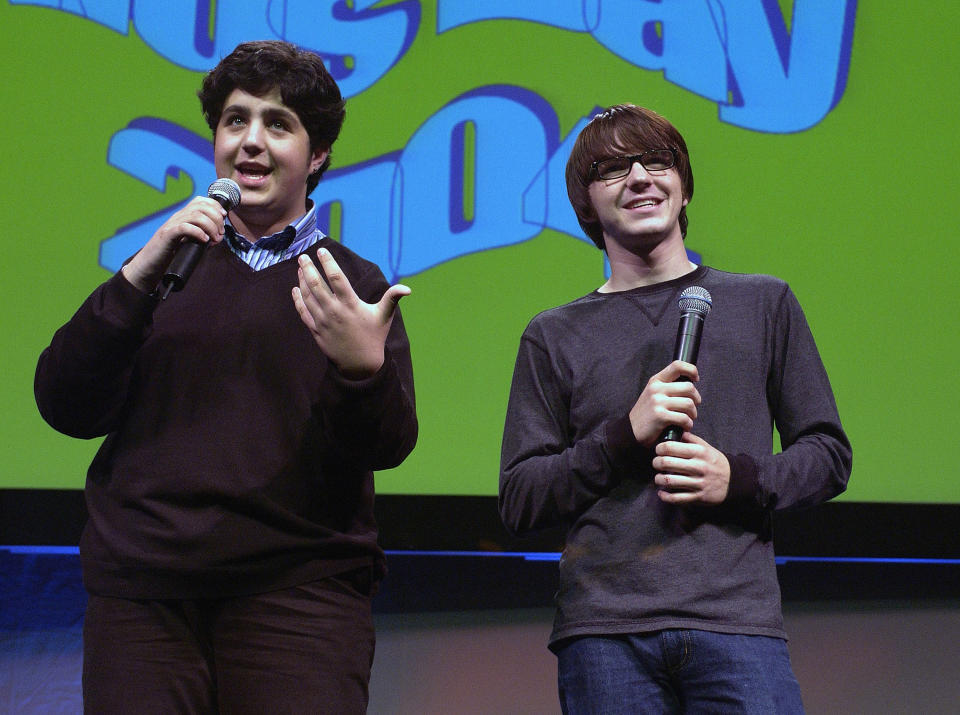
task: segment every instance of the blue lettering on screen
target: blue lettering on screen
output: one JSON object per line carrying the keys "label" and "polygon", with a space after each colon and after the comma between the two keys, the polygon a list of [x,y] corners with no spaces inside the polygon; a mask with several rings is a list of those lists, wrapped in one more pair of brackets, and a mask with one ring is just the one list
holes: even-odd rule
{"label": "blue lettering on screen", "polygon": [[[668,81],[717,103],[720,120],[746,129],[776,133],[799,132],[817,124],[835,107],[846,87],[857,0],[794,0],[789,33],[778,0],[532,0],[487,0],[483,3],[437,0],[437,33],[444,33],[469,23],[510,20],[536,22],[567,31],[587,33],[606,48],[637,67],[662,72]],[[351,7],[343,0],[218,0],[215,20],[209,18],[212,0],[103,0],[87,3],[76,0],[7,0],[11,4],[37,5],[75,14],[127,35],[130,20],[146,43],[169,61],[191,70],[206,71],[238,43],[249,38],[283,38],[322,55],[346,97],[354,96],[375,84],[402,58],[412,43],[420,23],[421,9],[418,0],[407,0],[376,9],[374,0],[354,0]]]}
{"label": "blue lettering on screen", "polygon": [[438,34],[469,23],[508,19],[523,20],[590,34],[596,41],[635,66],[664,73],[666,80],[718,103],[720,121],[751,130],[778,133],[800,132],[820,122],[835,106],[845,90],[857,0],[794,0],[789,34],[777,0],[533,0],[519,4],[511,0],[488,0],[482,3],[438,0]]}
{"label": "blue lettering on screen", "polygon": [[377,0],[354,0],[352,9],[342,0],[216,0],[216,19],[210,20],[211,0],[103,0],[88,2],[77,0],[9,0],[10,4],[47,7],[84,17],[126,36],[131,21],[139,36],[157,53],[172,63],[193,71],[208,71],[239,43],[251,39],[277,39],[286,40],[321,55],[345,97],[354,96],[374,85],[399,61],[409,48],[419,26],[421,14],[419,0],[407,0],[378,9],[370,9]]}
{"label": "blue lettering on screen", "polygon": [[[722,38],[724,49],[742,101],[720,106],[719,114],[721,121],[753,130],[782,133],[805,130],[820,122],[838,103],[846,86],[856,6],[855,0],[794,0],[791,31],[788,35],[776,0],[762,0],[762,2],[737,4],[735,18],[728,17]],[[766,32],[753,31],[758,27],[767,28]]]}
{"label": "blue lettering on screen", "polygon": [[[558,121],[551,106],[535,93],[516,87],[495,86],[482,88],[459,97],[432,116],[414,134],[400,155],[401,207],[399,243],[403,246],[402,259],[396,267],[399,275],[410,275],[459,256],[508,245],[532,238],[543,228],[525,223],[522,213],[522,195],[531,178],[546,163],[549,152],[556,149]],[[454,195],[451,174],[462,175],[463,152],[451,152],[456,127],[468,121],[475,125],[474,217],[468,226],[451,222],[447,206],[460,207],[464,197]]]}
{"label": "blue lettering on screen", "polygon": [[103,0],[86,3],[81,0],[9,0],[10,5],[29,5],[49,8],[82,17],[107,27],[121,34],[126,35],[131,13],[130,5],[132,0]]}
{"label": "blue lettering on screen", "polygon": [[574,126],[557,150],[551,153],[546,162],[531,179],[523,192],[522,201],[523,219],[532,226],[546,227],[563,232],[592,244],[592,240],[585,236],[579,225],[576,215],[567,197],[565,170],[567,161],[577,136],[590,120],[590,116],[585,116]]}
{"label": "blue lettering on screen", "polygon": [[[193,186],[191,194],[206,193],[204,181],[212,181],[215,177],[212,143],[177,125],[162,119],[142,118],[132,122],[112,137],[108,150],[107,163],[161,192],[165,191],[167,177],[177,178],[183,175],[191,179]],[[187,203],[188,199],[122,228],[112,237],[101,242],[99,260],[101,266],[111,271],[119,270],[123,262],[139,250],[169,217]]]}
{"label": "blue lettering on screen", "polygon": [[[574,139],[593,113],[585,115],[563,139],[557,135],[559,123],[551,104],[531,90],[515,86],[486,86],[459,96],[425,119],[402,149],[356,165],[329,171],[312,196],[324,214],[341,209],[340,241],[377,263],[393,281],[467,254],[519,243],[549,228],[587,242],[566,197],[564,169]],[[838,103],[846,87],[857,0],[794,0],[789,32],[778,0],[510,0],[436,0],[438,35],[472,23],[510,20],[541,23],[568,32],[587,33],[614,54],[637,67],[662,73],[665,79],[717,104],[719,120],[752,131],[787,133],[805,130],[820,122]],[[191,70],[207,71],[239,42],[251,38],[285,39],[322,56],[347,98],[373,86],[405,55],[420,27],[421,11],[419,0],[402,0],[377,9],[375,0],[177,0],[8,0],[9,4],[41,6],[80,16],[126,35],[131,24],[148,45],[171,62]],[[115,134],[108,150],[107,163],[163,192],[167,176],[188,176],[198,194],[215,176],[210,141],[162,119],[140,118]],[[100,265],[116,271],[184,201],[122,228],[101,242]]]}

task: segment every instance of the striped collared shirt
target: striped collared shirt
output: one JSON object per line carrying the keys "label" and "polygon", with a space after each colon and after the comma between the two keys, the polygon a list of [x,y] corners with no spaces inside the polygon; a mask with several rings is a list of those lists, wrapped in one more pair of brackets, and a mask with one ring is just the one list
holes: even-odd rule
{"label": "striped collared shirt", "polygon": [[274,234],[260,239],[253,243],[239,233],[227,222],[225,236],[230,250],[256,271],[266,268],[286,259],[297,255],[326,235],[318,228],[316,219],[317,206],[310,200],[310,208],[299,220]]}

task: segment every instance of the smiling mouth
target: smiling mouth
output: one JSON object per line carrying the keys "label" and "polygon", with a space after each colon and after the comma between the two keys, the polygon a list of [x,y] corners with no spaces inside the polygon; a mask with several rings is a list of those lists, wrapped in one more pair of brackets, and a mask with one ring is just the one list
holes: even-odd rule
{"label": "smiling mouth", "polygon": [[625,209],[631,209],[649,207],[656,206],[659,202],[653,199],[646,199],[642,200],[638,200],[632,201],[625,205]]}

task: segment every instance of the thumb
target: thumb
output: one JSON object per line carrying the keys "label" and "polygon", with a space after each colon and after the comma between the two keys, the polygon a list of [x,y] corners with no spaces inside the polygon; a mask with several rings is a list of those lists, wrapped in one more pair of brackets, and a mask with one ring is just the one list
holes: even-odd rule
{"label": "thumb", "polygon": [[401,298],[411,294],[411,289],[403,284],[397,284],[390,287],[383,295],[378,304],[385,319],[391,318]]}

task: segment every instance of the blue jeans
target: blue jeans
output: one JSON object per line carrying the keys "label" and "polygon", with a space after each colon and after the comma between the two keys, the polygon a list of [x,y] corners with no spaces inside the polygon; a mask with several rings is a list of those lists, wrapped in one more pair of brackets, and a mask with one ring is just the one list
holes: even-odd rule
{"label": "blue jeans", "polygon": [[652,633],[576,637],[556,647],[560,703],[564,713],[570,715],[594,714],[602,715],[650,713],[754,713],[766,715],[804,713],[799,687],[792,671],[785,641],[773,637],[727,634],[696,630],[668,630]]}

